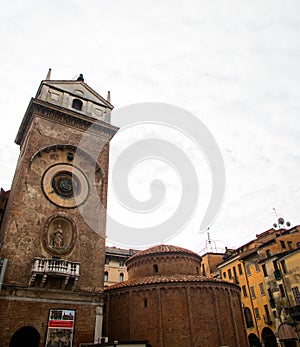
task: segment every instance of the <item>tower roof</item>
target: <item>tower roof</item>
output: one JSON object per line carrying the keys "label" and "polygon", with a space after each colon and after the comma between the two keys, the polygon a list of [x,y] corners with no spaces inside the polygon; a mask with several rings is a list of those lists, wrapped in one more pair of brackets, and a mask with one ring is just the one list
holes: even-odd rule
{"label": "tower roof", "polygon": [[114,106],[107,100],[99,94],[81,79],[76,80],[43,80],[40,85],[36,95],[36,99],[44,99],[44,96],[42,92],[44,86],[50,87],[52,89],[62,91],[92,102],[97,104],[102,105],[112,110]]}
{"label": "tower roof", "polygon": [[55,122],[65,123],[67,126],[78,127],[82,130],[87,131],[92,125],[94,130],[97,128],[99,134],[109,140],[114,136],[118,129],[110,124],[110,117],[113,107],[111,103],[86,84],[82,76],[75,80],[50,80],[50,72],[45,79],[41,82],[35,98],[32,98],[24,116],[15,141],[20,146],[23,142],[26,134],[32,122],[34,117],[38,117],[50,119],[55,119]]}

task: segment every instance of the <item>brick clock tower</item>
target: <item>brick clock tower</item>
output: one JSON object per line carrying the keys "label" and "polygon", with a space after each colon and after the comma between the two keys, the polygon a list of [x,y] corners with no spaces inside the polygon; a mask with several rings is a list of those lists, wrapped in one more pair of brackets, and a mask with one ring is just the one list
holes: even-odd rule
{"label": "brick clock tower", "polygon": [[16,142],[20,147],[20,153],[11,190],[2,217],[0,239],[1,243],[0,340],[0,346],[9,346],[52,347],[57,346],[72,347],[80,344],[100,341],[102,333],[103,284],[105,252],[105,235],[109,142],[118,129],[110,124],[110,113],[113,108],[109,98],[104,99],[84,82],[82,75],[76,80],[50,80],[50,69],[46,79],[42,81],[35,98],[31,99],[16,138]]}

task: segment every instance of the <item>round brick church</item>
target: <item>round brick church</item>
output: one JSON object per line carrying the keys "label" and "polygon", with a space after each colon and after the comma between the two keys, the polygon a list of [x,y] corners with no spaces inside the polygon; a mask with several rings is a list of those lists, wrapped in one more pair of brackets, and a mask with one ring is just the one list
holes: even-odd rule
{"label": "round brick church", "polygon": [[152,347],[215,347],[222,346],[239,347],[248,346],[240,296],[240,289],[237,285],[217,279],[200,276],[201,258],[198,254],[183,248],[169,245],[159,245],[137,253],[127,260],[128,281],[116,284],[106,289],[105,332],[111,339],[120,341],[129,340],[148,340]]}

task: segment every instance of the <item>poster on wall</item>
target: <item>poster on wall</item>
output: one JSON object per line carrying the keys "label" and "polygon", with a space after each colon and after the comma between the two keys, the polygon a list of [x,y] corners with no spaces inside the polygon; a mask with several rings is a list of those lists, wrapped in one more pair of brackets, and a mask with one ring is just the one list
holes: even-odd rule
{"label": "poster on wall", "polygon": [[72,347],[73,343],[73,339],[75,320],[75,310],[59,309],[50,309],[49,314],[47,329],[47,335],[46,340],[45,347]]}

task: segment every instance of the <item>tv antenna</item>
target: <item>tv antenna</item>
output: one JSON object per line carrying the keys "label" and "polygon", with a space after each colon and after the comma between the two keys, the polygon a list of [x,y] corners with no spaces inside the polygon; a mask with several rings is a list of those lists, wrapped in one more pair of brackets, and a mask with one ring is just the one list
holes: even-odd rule
{"label": "tv antenna", "polygon": [[225,245],[223,241],[219,240],[212,240],[210,234],[210,229],[208,226],[206,230],[207,238],[204,245],[204,246],[200,251],[199,253],[216,253],[223,252],[225,248],[225,246],[223,247],[218,247],[217,242],[221,242]]}

